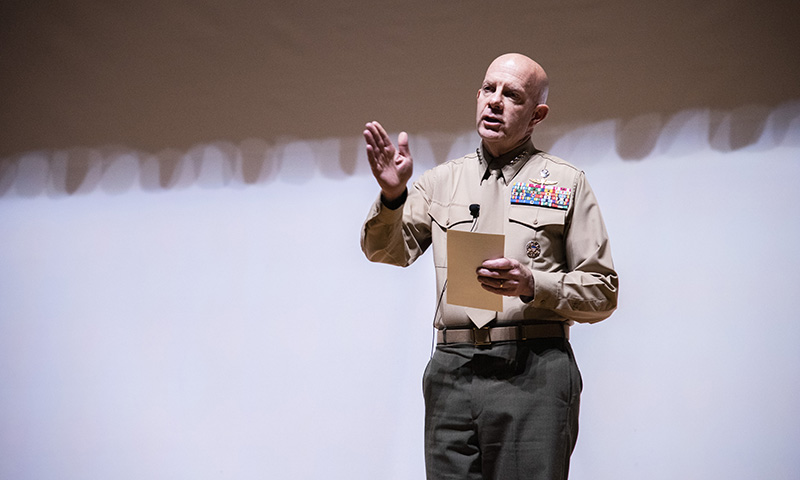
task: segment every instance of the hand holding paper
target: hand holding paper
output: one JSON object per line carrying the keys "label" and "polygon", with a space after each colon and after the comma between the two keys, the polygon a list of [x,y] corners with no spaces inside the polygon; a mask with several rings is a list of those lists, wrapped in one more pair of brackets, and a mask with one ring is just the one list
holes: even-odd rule
{"label": "hand holding paper", "polygon": [[527,267],[521,264],[517,260],[505,258],[485,260],[477,271],[478,280],[485,289],[491,292],[507,296],[517,296],[534,297],[534,285],[532,273]]}
{"label": "hand holding paper", "polygon": [[502,312],[503,308],[502,295],[534,297],[534,284],[532,275],[529,269],[516,260],[504,257],[504,235],[457,231],[451,230],[448,234],[448,283],[447,302],[450,304]]}
{"label": "hand holding paper", "polygon": [[447,232],[448,270],[447,303],[457,305],[495,311],[503,311],[502,297],[489,290],[482,288],[483,284],[479,281],[477,272],[486,260],[495,259],[502,259],[504,254],[504,235],[468,232],[451,230]]}

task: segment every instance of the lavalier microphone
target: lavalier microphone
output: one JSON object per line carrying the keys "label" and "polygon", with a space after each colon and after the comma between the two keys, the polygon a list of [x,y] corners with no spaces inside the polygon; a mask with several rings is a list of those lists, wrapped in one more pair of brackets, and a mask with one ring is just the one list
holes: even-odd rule
{"label": "lavalier microphone", "polygon": [[472,204],[470,205],[469,206],[469,210],[473,218],[478,218],[478,217],[480,213],[480,205],[478,204]]}

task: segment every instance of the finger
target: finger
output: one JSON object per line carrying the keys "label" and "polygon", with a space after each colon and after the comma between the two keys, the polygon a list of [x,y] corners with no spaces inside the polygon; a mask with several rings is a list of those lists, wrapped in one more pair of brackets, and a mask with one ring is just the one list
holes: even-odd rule
{"label": "finger", "polygon": [[398,147],[400,154],[406,157],[411,157],[410,153],[408,135],[406,132],[401,132],[398,137]]}
{"label": "finger", "polygon": [[515,266],[513,260],[506,258],[499,258],[495,259],[491,259],[487,260],[482,263],[481,267],[489,270],[493,270],[506,271],[511,270]]}
{"label": "finger", "polygon": [[493,270],[482,268],[478,268],[476,272],[478,276],[479,281],[485,280],[489,281],[500,277],[500,272]]}
{"label": "finger", "polygon": [[374,147],[369,144],[366,146],[366,150],[368,161],[370,165],[373,170],[374,171],[377,167],[378,166],[374,150]]}
{"label": "finger", "polygon": [[390,158],[394,158],[394,146],[386,131],[384,129],[378,122],[372,122],[369,128],[372,133],[373,142],[376,147],[376,153],[385,155]]}
{"label": "finger", "polygon": [[491,285],[483,284],[481,285],[483,289],[492,293],[505,296],[517,296],[519,291],[518,288],[519,284],[516,282],[507,280],[500,284]]}
{"label": "finger", "polygon": [[495,288],[501,288],[502,285],[506,285],[511,279],[505,276],[502,276],[500,273],[491,271],[486,274],[479,274],[477,278],[479,282],[483,285]]}
{"label": "finger", "polygon": [[486,268],[482,266],[475,271],[480,276],[488,278],[509,278],[510,270],[493,268]]}
{"label": "finger", "polygon": [[367,124],[367,128],[363,131],[363,135],[368,146],[372,146],[375,150],[378,147],[376,137],[377,137],[377,133],[374,128],[371,124]]}
{"label": "finger", "polygon": [[369,130],[364,130],[363,134],[366,142],[366,151],[368,160],[370,164],[373,169],[377,167],[379,162],[378,156],[380,151],[377,146],[374,137],[373,133]]}
{"label": "finger", "polygon": [[379,137],[386,141],[389,141],[389,136],[385,129],[384,128],[379,122],[376,121],[371,123],[374,127]]}
{"label": "finger", "polygon": [[477,275],[484,278],[489,279],[503,279],[507,280],[511,278],[513,271],[505,269],[490,268],[486,268],[482,266],[476,270]]}
{"label": "finger", "polygon": [[512,290],[511,285],[507,282],[502,283],[496,282],[493,284],[482,284],[481,287],[485,290],[489,291],[489,292],[501,295],[508,295]]}
{"label": "finger", "polygon": [[368,156],[371,154],[370,160],[377,165],[385,165],[386,163],[394,158],[394,149],[390,142],[388,146],[384,143],[379,132],[373,128],[366,129],[364,132],[365,139],[367,143],[367,148]]}

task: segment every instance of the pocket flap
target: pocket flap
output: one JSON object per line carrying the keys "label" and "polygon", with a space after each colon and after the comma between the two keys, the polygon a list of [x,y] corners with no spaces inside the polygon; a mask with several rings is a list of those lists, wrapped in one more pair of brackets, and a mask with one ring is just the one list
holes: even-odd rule
{"label": "pocket flap", "polygon": [[465,205],[444,205],[436,203],[432,203],[429,208],[429,215],[434,222],[442,228],[448,229],[458,224],[467,223],[471,223],[473,219],[469,212],[469,207]]}
{"label": "pocket flap", "polygon": [[540,207],[524,205],[511,205],[509,212],[509,221],[524,225],[530,228],[536,229],[548,225],[565,225],[566,212],[562,210],[544,207]]}

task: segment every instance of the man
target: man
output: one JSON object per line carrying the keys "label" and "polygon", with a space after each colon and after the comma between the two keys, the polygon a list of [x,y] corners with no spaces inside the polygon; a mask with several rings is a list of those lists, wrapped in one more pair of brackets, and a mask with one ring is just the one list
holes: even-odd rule
{"label": "man", "polygon": [[[606,319],[616,308],[618,282],[604,225],[595,197],[581,170],[556,157],[534,148],[531,137],[534,127],[547,116],[548,77],[540,65],[521,54],[505,54],[492,61],[477,95],[477,130],[482,140],[476,152],[430,169],[408,190],[413,164],[406,132],[399,135],[397,149],[379,123],[368,123],[364,132],[368,159],[381,191],[362,229],[362,248],[369,260],[407,267],[432,244],[438,291],[434,324],[437,329],[437,347],[424,374],[426,471],[429,479],[567,479],[570,457],[576,441],[581,378],[568,341],[569,326],[576,322],[591,323]],[[503,310],[496,312],[454,305],[447,303],[447,232],[452,229],[505,234],[505,257],[485,260],[476,270],[476,280],[487,291],[503,296]]]}

